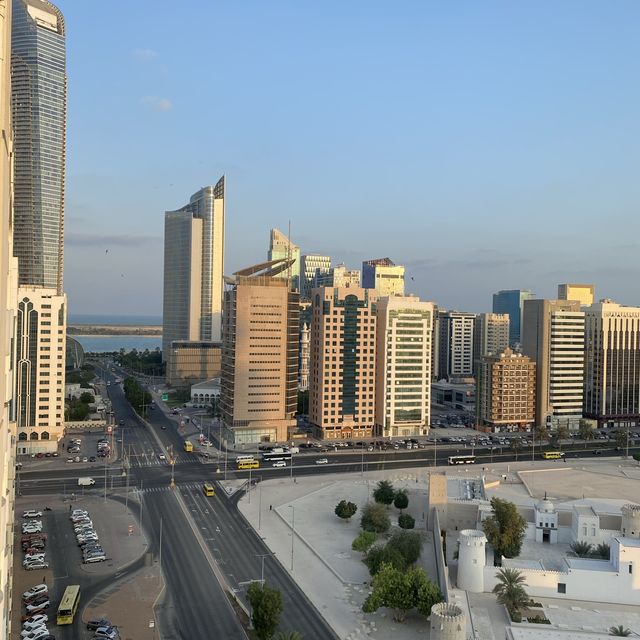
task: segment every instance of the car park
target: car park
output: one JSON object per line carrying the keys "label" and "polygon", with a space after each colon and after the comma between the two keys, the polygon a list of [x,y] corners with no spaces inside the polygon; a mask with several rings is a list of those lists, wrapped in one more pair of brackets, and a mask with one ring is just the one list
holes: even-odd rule
{"label": "car park", "polygon": [[23,512],[22,517],[26,519],[37,518],[41,518],[42,516],[42,512],[40,511],[32,510],[28,510]]}
{"label": "car park", "polygon": [[24,602],[32,599],[40,595],[48,593],[48,588],[46,584],[38,584],[24,592],[22,596]]}

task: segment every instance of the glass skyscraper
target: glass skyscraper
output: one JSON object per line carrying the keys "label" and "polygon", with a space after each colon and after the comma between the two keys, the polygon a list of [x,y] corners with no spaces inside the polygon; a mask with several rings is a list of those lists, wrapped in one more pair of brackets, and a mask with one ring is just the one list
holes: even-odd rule
{"label": "glass skyscraper", "polygon": [[66,132],[66,60],[64,19],[59,9],[46,0],[13,0],[11,73],[12,89],[12,112],[14,136],[14,254],[19,260],[19,284],[54,289],[62,295],[63,274],[64,191]]}
{"label": "glass skyscraper", "polygon": [[515,345],[521,343],[521,326],[523,306],[525,300],[534,298],[535,294],[528,290],[503,290],[493,294],[493,308],[492,310],[494,314],[509,314],[509,341],[510,345]]}

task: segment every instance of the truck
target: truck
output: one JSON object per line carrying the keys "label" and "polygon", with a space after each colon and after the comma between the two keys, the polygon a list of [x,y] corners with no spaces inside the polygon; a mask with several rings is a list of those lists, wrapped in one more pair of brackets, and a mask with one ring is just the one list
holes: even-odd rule
{"label": "truck", "polygon": [[95,481],[93,478],[89,477],[80,477],[78,480],[78,486],[90,486],[95,485]]}

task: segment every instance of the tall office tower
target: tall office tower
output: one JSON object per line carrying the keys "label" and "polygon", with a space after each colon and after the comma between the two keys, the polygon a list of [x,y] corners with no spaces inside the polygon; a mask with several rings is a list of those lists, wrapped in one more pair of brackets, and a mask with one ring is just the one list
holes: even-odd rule
{"label": "tall office tower", "polygon": [[330,287],[339,288],[360,287],[361,275],[359,270],[350,270],[343,264],[341,264],[331,268],[325,286]]}
{"label": "tall office tower", "polygon": [[604,300],[585,309],[585,388],[584,409],[585,417],[596,419],[600,426],[638,426],[640,422],[640,307],[626,307],[609,300]]}
{"label": "tall office tower", "polygon": [[477,314],[464,312],[441,310],[438,314],[439,334],[438,357],[439,361],[438,368],[438,378],[466,377],[473,375],[474,337],[474,328]]}
{"label": "tall office tower", "polygon": [[0,150],[0,449],[0,529],[3,533],[0,544],[0,638],[11,638],[11,604],[13,565],[13,546],[15,462],[15,449],[16,427],[12,413],[13,383],[14,379],[13,356],[11,347],[15,334],[15,321],[17,301],[17,260],[13,255],[12,174],[12,138],[10,94],[11,0],[0,0],[0,124],[2,144]]}
{"label": "tall office tower", "polygon": [[477,363],[481,357],[492,354],[494,355],[499,353],[509,346],[509,337],[510,319],[508,314],[482,313],[477,316],[475,325],[474,346],[474,370],[476,370]]}
{"label": "tall office tower", "polygon": [[310,345],[310,330],[307,324],[305,322],[301,329],[300,334],[299,363],[298,387],[300,391],[307,391],[309,386]]}
{"label": "tall office tower", "polygon": [[393,296],[379,299],[377,307],[376,370],[376,389],[375,420],[378,433],[386,437],[428,435],[430,422],[430,406],[433,306],[432,302],[424,302],[413,296],[405,297]]}
{"label": "tall office tower", "polygon": [[500,352],[482,356],[479,361],[476,396],[476,409],[477,424],[482,427],[487,427],[491,430],[511,429],[526,430],[533,426],[535,415],[535,364],[529,357],[515,353],[508,347]]}
{"label": "tall office tower", "polygon": [[270,231],[270,243],[268,253],[268,261],[281,260],[293,260],[292,264],[287,270],[282,272],[278,277],[282,278],[291,277],[292,287],[296,290],[300,291],[300,248],[296,245],[282,232],[275,228]]}
{"label": "tall office tower", "polygon": [[301,298],[304,300],[310,300],[311,290],[318,287],[325,286],[331,270],[331,257],[314,254],[308,254],[301,257],[300,277],[301,279]]}
{"label": "tall office tower", "polygon": [[64,395],[66,319],[66,299],[63,292],[63,247],[66,135],[66,62],[64,18],[59,10],[47,0],[13,0],[11,51],[12,113],[14,137],[14,254],[18,259],[18,307],[16,343],[16,383],[15,398],[19,453],[55,451],[64,428]]}
{"label": "tall office tower", "polygon": [[163,322],[163,358],[169,363],[172,341],[191,341],[220,342],[221,336],[223,285],[225,202],[225,176],[213,186],[204,187],[191,196],[189,203],[178,210],[165,212]]}
{"label": "tall office tower", "polygon": [[227,438],[237,444],[254,443],[263,441],[282,442],[288,440],[289,430],[296,425],[295,415],[297,407],[299,331],[299,294],[291,289],[288,279],[278,277],[291,266],[293,260],[275,260],[241,270],[225,280],[230,287],[225,293],[221,388],[221,412]]}
{"label": "tall office tower", "polygon": [[524,301],[522,333],[522,352],[536,362],[536,425],[544,425],[552,429],[563,426],[576,430],[582,417],[584,370],[584,342],[585,314],[581,311],[579,302],[571,301],[535,299]]}
{"label": "tall office tower", "polygon": [[594,303],[595,287],[593,284],[558,284],[558,300],[576,300],[580,302],[581,306],[589,306]]}
{"label": "tall office tower", "polygon": [[493,313],[504,314],[508,314],[510,318],[510,324],[509,337],[510,345],[513,346],[521,342],[521,328],[523,308],[523,304],[525,300],[532,299],[535,295],[529,290],[503,290],[493,294]]}
{"label": "tall office tower", "polygon": [[312,290],[311,352],[309,396],[309,420],[320,437],[331,439],[370,437],[374,435],[375,413],[375,364],[376,294],[372,290],[355,287],[327,287]]}
{"label": "tall office tower", "polygon": [[404,296],[404,287],[405,267],[396,264],[388,258],[382,258],[362,262],[362,287],[376,290],[378,296],[390,296],[395,295]]}

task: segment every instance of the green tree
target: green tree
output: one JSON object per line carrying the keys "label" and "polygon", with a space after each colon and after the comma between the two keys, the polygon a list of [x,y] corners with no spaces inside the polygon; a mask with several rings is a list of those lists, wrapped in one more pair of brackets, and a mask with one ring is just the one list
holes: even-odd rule
{"label": "green tree", "polygon": [[89,392],[84,392],[80,395],[79,399],[81,403],[87,404],[91,404],[95,402],[95,399],[93,394]]}
{"label": "green tree", "polygon": [[627,430],[620,429],[616,432],[615,437],[616,448],[620,450],[626,449],[627,446],[628,434]]}
{"label": "green tree", "polygon": [[377,486],[373,493],[373,495],[375,502],[387,505],[389,505],[394,502],[395,492],[392,483],[385,480],[377,482]]}
{"label": "green tree", "polygon": [[388,564],[384,564],[372,581],[372,590],[363,605],[362,610],[366,613],[373,613],[383,606],[392,609],[394,621],[403,622],[407,612],[416,607],[422,615],[429,615],[432,605],[442,600],[442,596],[438,588],[428,580],[423,570],[417,567],[404,572],[395,568]]}
{"label": "green tree", "polygon": [[415,525],[415,519],[410,515],[405,513],[401,513],[398,518],[398,525],[403,529],[414,529]]}
{"label": "green tree", "polygon": [[619,637],[627,637],[631,636],[631,630],[627,628],[622,625],[616,625],[618,626],[613,626],[609,628],[609,635]]}
{"label": "green tree", "polygon": [[409,565],[399,549],[391,546],[387,545],[377,545],[371,548],[366,555],[363,561],[369,570],[371,576],[375,576],[380,570],[383,565],[389,565],[398,570],[404,572]]}
{"label": "green tree", "polygon": [[605,543],[601,543],[596,546],[592,552],[592,557],[608,560],[610,559],[610,546]]}
{"label": "green tree", "polygon": [[257,636],[260,640],[270,640],[273,636],[278,625],[279,619],[283,609],[281,592],[279,590],[271,588],[266,585],[262,585],[258,582],[252,582],[247,590],[247,595],[252,611],[251,619]]}
{"label": "green tree", "polygon": [[522,442],[519,437],[515,437],[510,439],[510,447],[511,451],[513,451],[515,455],[516,461],[518,460],[518,454],[519,452],[522,448]]}
{"label": "green tree", "polygon": [[388,541],[386,546],[399,550],[405,561],[408,566],[415,564],[419,558],[422,550],[422,538],[418,532],[410,531],[395,532]]}
{"label": "green tree", "polygon": [[361,552],[366,553],[371,547],[375,542],[377,537],[376,533],[368,531],[361,531],[357,537],[353,540],[352,545],[352,550]]}
{"label": "green tree", "polygon": [[394,506],[401,511],[407,508],[409,503],[409,499],[406,490],[398,490],[395,494],[393,502]]}
{"label": "green tree", "polygon": [[562,441],[570,438],[570,431],[566,425],[559,425],[551,437],[553,444],[558,447],[560,451],[562,447]]}
{"label": "green tree", "polygon": [[533,435],[535,440],[541,445],[545,441],[549,439],[549,432],[546,426],[542,425],[534,427]]}
{"label": "green tree", "polygon": [[570,544],[570,548],[573,555],[584,558],[589,557],[592,555],[593,548],[591,544],[587,542],[575,541]]}
{"label": "green tree", "polygon": [[510,612],[515,611],[520,611],[530,603],[530,599],[524,588],[526,585],[524,576],[518,570],[509,568],[502,568],[495,574],[498,582],[494,587],[492,592],[497,595],[497,601],[501,604],[507,607]]}
{"label": "green tree", "polygon": [[579,435],[580,439],[587,441],[593,440],[595,437],[595,430],[592,425],[592,423],[585,419],[581,419],[579,423]]}
{"label": "green tree", "polygon": [[348,520],[356,513],[357,509],[357,505],[351,502],[345,500],[341,500],[335,508],[334,512],[339,518],[343,519]]}
{"label": "green tree", "polygon": [[376,503],[368,503],[362,508],[361,525],[363,530],[376,533],[384,533],[388,531],[390,527],[390,520],[385,508],[384,505]]}
{"label": "green tree", "polygon": [[518,512],[514,503],[494,497],[491,499],[492,515],[485,519],[483,526],[484,532],[487,537],[488,542],[492,545],[496,559],[502,556],[512,558],[519,555],[526,528],[526,521]]}

